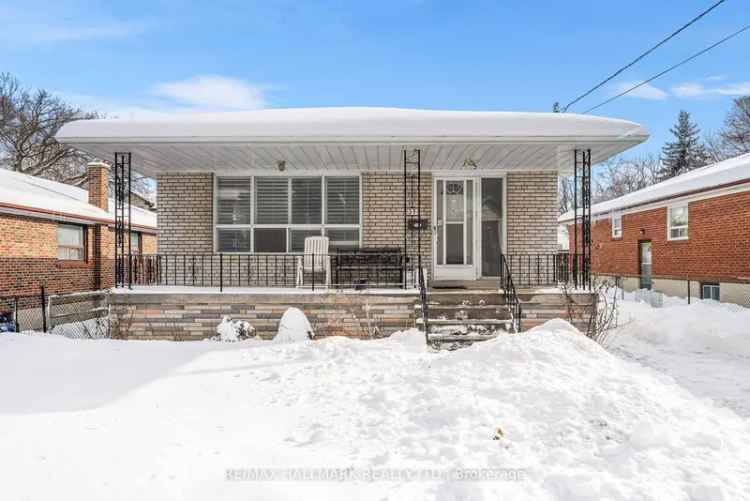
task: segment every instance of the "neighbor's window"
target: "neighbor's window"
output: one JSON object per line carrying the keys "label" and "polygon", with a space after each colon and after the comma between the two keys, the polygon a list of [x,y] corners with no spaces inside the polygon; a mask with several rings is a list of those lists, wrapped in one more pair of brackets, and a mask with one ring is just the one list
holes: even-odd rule
{"label": "neighbor's window", "polygon": [[63,260],[85,260],[85,251],[84,226],[65,224],[59,224],[57,228],[58,259]]}
{"label": "neighbor's window", "polygon": [[130,248],[132,254],[141,254],[141,234],[138,232],[130,232]]}
{"label": "neighbor's window", "polygon": [[702,299],[711,299],[716,301],[720,301],[720,285],[717,283],[701,283],[701,295]]}
{"label": "neighbor's window", "polygon": [[668,240],[679,240],[688,238],[688,205],[682,205],[668,208]]}
{"label": "neighbor's window", "polygon": [[360,238],[360,177],[307,176],[303,177],[260,177],[217,178],[216,227],[217,251],[222,252],[258,252],[266,253],[303,252],[306,237],[325,235],[329,237],[331,249],[340,248],[358,248]]}
{"label": "neighbor's window", "polygon": [[622,237],[622,214],[613,214],[611,218],[612,234],[612,238],[618,238]]}

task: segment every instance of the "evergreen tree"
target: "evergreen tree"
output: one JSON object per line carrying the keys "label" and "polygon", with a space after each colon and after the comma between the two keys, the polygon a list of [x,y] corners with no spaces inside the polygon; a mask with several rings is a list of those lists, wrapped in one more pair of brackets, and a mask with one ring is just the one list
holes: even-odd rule
{"label": "evergreen tree", "polygon": [[666,143],[662,149],[662,154],[661,158],[662,168],[659,174],[661,179],[666,179],[706,165],[709,161],[709,156],[699,137],[700,131],[697,125],[690,120],[690,114],[685,111],[680,111],[677,124],[669,130],[675,137],[674,141]]}

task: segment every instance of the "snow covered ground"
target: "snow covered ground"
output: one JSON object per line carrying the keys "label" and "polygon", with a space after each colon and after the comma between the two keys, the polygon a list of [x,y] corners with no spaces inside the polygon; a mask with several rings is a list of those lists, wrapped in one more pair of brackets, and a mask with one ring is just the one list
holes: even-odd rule
{"label": "snow covered ground", "polygon": [[632,359],[672,377],[681,385],[700,397],[711,399],[718,405],[726,406],[745,417],[750,417],[750,309],[734,305],[708,301],[695,300],[689,306],[684,299],[666,297],[663,308],[653,308],[646,304],[635,302],[632,294],[628,294],[620,309],[619,327],[611,339],[608,346],[613,352],[623,357]]}
{"label": "snow covered ground", "polygon": [[[67,339],[58,335],[0,335],[0,471],[3,499],[414,499],[627,500],[745,500],[750,490],[750,420],[681,386],[671,377],[610,353],[573,330],[564,321],[552,321],[526,334],[505,336],[453,352],[430,352],[416,331],[368,342],[338,338],[283,343],[251,340],[233,343],[90,340]],[[357,468],[350,473],[402,476],[393,481],[250,481],[254,468]],[[477,468],[504,481],[407,481],[403,476],[431,469],[440,477],[455,468]],[[684,323],[661,319],[665,332]],[[612,340],[626,349],[624,329]]]}

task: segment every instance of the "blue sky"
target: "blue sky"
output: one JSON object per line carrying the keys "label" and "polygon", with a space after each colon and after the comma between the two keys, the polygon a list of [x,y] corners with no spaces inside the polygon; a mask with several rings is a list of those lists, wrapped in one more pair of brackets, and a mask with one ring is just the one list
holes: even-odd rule
{"label": "blue sky", "polygon": [[[359,2],[230,1],[226,2],[130,1],[87,2],[62,0],[48,2],[4,0],[0,5],[2,69],[18,76],[25,85],[49,88],[82,107],[100,110],[112,116],[133,117],[187,110],[228,110],[270,107],[365,105],[448,109],[550,111],[553,101],[567,102],[711,4],[714,0],[606,1],[543,1],[441,2],[426,0]],[[750,93],[750,34],[746,33],[634,94],[597,110],[597,114],[632,119],[649,127],[653,138],[632,153],[658,152],[680,108],[690,111],[704,131],[719,129],[734,95]],[[624,85],[646,78],[750,22],[747,0],[730,0],[609,85],[571,110],[579,112],[609,97]]]}

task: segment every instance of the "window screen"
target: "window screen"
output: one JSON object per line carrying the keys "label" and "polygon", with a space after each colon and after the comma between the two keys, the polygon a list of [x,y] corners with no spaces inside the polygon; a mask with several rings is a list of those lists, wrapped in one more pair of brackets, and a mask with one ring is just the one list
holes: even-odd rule
{"label": "window screen", "polygon": [[322,182],[321,178],[295,178],[291,180],[292,188],[292,196],[291,200],[292,208],[292,224],[321,224],[322,206]]}
{"label": "window screen", "polygon": [[254,240],[255,252],[283,253],[287,251],[286,244],[287,228],[256,228],[254,231]]}
{"label": "window screen", "polygon": [[288,211],[288,178],[256,178],[256,213],[255,222],[258,224],[286,224],[289,222]]}
{"label": "window screen", "polygon": [[326,184],[327,193],[326,197],[327,207],[326,224],[359,224],[359,177],[326,177]]}
{"label": "window screen", "polygon": [[251,178],[246,178],[223,177],[217,179],[217,224],[251,224],[251,187],[252,185]]}
{"label": "window screen", "polygon": [[251,249],[251,236],[250,229],[239,229],[217,228],[218,250],[220,252],[249,252]]}

